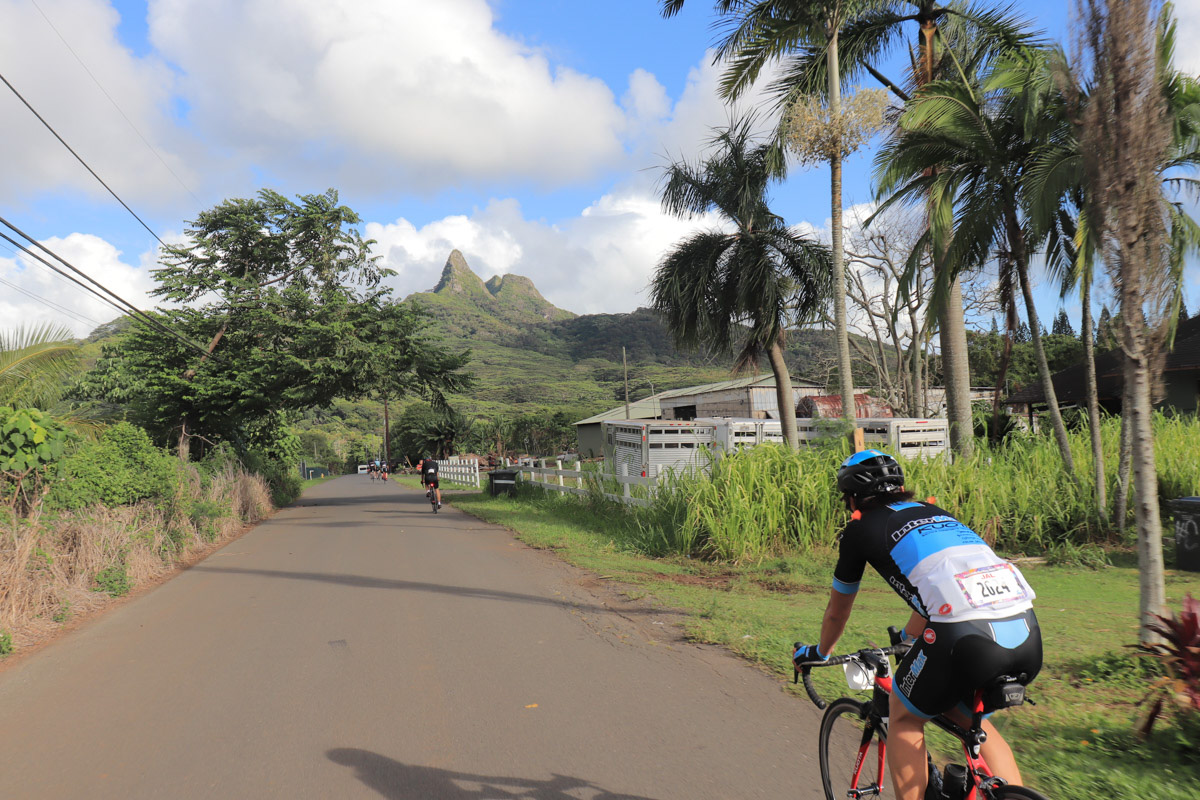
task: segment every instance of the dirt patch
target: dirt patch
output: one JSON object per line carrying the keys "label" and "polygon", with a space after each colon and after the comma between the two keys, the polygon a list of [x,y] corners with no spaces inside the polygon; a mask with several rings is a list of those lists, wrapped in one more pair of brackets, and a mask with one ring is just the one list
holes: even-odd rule
{"label": "dirt patch", "polygon": [[647,573],[647,577],[654,579],[686,586],[696,586],[724,591],[729,591],[733,582],[739,577],[736,573],[728,572],[723,572],[711,574],[671,573]]}

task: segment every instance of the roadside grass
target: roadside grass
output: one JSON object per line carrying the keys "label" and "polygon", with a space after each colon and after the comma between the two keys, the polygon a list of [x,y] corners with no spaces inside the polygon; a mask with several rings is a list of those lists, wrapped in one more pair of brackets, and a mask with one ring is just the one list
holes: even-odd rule
{"label": "roadside grass", "polygon": [[329,476],[319,477],[308,479],[302,482],[300,486],[300,491],[302,492],[307,489],[333,479],[342,476],[336,475],[327,475]]}
{"label": "roadside grass", "polygon": [[[1121,552],[1113,560],[1123,565],[1093,571],[1075,566],[1021,565],[1038,594],[1036,606],[1045,648],[1045,667],[1030,691],[1038,706],[1025,706],[998,714],[995,720],[1018,754],[1027,784],[1058,800],[1109,797],[1195,799],[1200,781],[1200,741],[1174,718],[1159,722],[1148,742],[1137,740],[1138,703],[1158,673],[1156,662],[1135,656],[1126,646],[1137,641],[1137,570]],[[686,612],[684,628],[690,639],[724,646],[779,676],[791,691],[790,645],[797,640],[813,641],[819,629],[835,557],[832,539],[808,556],[771,558],[756,564],[711,563],[680,556],[653,558],[640,553],[632,531],[566,497],[494,497],[470,491],[453,496],[454,506],[483,520],[506,526],[530,546],[555,550],[569,562],[633,587],[629,594]],[[907,618],[906,609],[879,577],[870,571],[862,586],[851,623],[838,648],[840,652],[886,642],[886,626],[902,624]],[[1176,609],[1185,593],[1200,595],[1200,574],[1168,571],[1167,600]],[[819,691],[830,699],[848,693],[839,669],[814,672]]]}

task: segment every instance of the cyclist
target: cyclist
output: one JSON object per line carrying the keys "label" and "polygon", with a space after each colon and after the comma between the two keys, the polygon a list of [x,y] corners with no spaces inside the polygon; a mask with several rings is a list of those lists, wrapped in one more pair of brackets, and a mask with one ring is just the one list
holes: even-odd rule
{"label": "cyclist", "polygon": [[438,462],[432,458],[426,457],[421,460],[418,466],[422,479],[422,483],[427,489],[427,497],[432,493],[436,493],[436,499],[438,508],[442,507],[438,475]]}
{"label": "cyclist", "polygon": [[[840,535],[839,554],[818,644],[800,646],[793,655],[795,663],[827,660],[846,626],[866,564],[870,564],[913,609],[904,633],[915,642],[896,669],[889,713],[888,760],[898,800],[922,800],[928,781],[924,729],[925,721],[945,712],[963,724],[969,724],[975,692],[1000,675],[1025,676],[1031,681],[1042,665],[1041,634],[1031,606],[1035,594],[1016,567],[997,556],[977,534],[930,501],[917,503],[904,485],[903,471],[894,458],[878,450],[866,450],[849,457],[838,470],[837,484],[852,519]],[[1022,783],[1011,749],[989,721],[983,722],[987,737],[981,752],[996,775],[1011,783]]]}

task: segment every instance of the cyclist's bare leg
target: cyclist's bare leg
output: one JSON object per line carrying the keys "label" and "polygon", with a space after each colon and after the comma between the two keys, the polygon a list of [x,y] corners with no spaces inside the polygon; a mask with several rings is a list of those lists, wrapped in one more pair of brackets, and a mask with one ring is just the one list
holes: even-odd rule
{"label": "cyclist's bare leg", "polygon": [[[990,721],[984,720],[981,725],[988,737],[981,748],[981,753],[984,759],[992,770],[993,774],[1011,784],[1021,785],[1021,775],[1014,756],[1008,744]],[[958,709],[946,714],[960,725],[968,728],[972,721]]]}
{"label": "cyclist's bare leg", "polygon": [[436,497],[438,505],[441,505],[442,501],[440,490],[440,487],[435,489],[436,495]]}
{"label": "cyclist's bare leg", "polygon": [[887,757],[897,800],[923,800],[928,780],[928,772],[924,731],[925,719],[910,712],[894,693],[890,699],[887,744]]}

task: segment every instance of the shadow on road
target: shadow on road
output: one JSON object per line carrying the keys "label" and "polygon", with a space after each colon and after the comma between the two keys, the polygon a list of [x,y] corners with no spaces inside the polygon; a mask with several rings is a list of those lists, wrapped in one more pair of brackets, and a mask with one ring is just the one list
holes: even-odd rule
{"label": "shadow on road", "polygon": [[[379,578],[359,575],[288,571],[212,566],[202,564],[192,568],[193,571],[323,582],[359,588],[430,592],[462,597],[546,605],[570,609],[601,612],[615,610],[606,606],[590,604],[579,604],[547,597],[473,587],[452,586],[421,582]],[[620,614],[649,613],[662,614],[662,609],[622,609]]]}
{"label": "shadow on road", "polygon": [[326,755],[334,763],[353,768],[357,779],[389,800],[426,800],[433,797],[442,800],[495,800],[499,798],[530,800],[653,800],[644,796],[612,793],[588,781],[567,776],[556,775],[546,780],[480,775],[406,764],[370,751],[354,748],[330,749]]}

